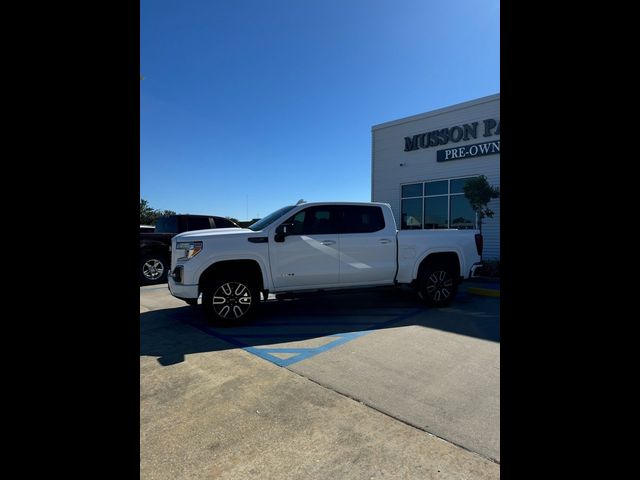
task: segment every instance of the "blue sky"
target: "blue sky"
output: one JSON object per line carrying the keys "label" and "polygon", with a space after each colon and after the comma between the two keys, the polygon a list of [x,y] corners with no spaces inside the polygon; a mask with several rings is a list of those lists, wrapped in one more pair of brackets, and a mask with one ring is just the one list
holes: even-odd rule
{"label": "blue sky", "polygon": [[234,217],[241,220],[263,216],[302,197],[308,201],[371,201],[371,126],[499,92],[499,1],[369,0],[207,0],[141,0],[141,24],[140,141],[140,194],[154,208]]}

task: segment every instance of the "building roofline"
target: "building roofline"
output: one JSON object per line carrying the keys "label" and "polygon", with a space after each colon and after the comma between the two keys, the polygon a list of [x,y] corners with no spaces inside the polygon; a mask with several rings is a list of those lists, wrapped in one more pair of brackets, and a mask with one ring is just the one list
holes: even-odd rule
{"label": "building roofline", "polygon": [[371,127],[372,131],[413,121],[436,116],[445,113],[464,108],[467,108],[496,100],[500,98],[500,93],[495,94],[468,101],[450,106],[411,116],[375,125]]}

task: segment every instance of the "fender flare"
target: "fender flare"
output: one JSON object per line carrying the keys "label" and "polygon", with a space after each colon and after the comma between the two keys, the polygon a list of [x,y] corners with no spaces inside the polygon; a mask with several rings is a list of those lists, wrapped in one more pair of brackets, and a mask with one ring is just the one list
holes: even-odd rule
{"label": "fender flare", "polygon": [[418,274],[419,268],[422,263],[429,255],[437,253],[455,253],[458,259],[460,271],[460,274],[463,275],[464,271],[465,260],[462,252],[459,248],[455,247],[433,247],[435,248],[429,249],[422,254],[415,263],[412,275],[412,280],[416,280]]}
{"label": "fender flare", "polygon": [[263,259],[259,256],[248,254],[237,254],[239,255],[227,256],[220,256],[212,258],[211,261],[204,264],[199,267],[194,276],[197,280],[198,286],[200,283],[200,279],[206,270],[218,263],[228,261],[240,261],[244,260],[255,261],[258,265],[262,276],[263,286],[265,290],[271,290],[271,286],[270,278],[268,275],[268,270]]}

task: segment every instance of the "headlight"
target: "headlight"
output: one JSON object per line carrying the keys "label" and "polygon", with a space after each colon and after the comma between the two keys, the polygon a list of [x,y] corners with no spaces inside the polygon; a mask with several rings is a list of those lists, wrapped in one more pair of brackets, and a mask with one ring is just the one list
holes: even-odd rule
{"label": "headlight", "polygon": [[184,251],[184,256],[178,257],[178,260],[188,260],[192,258],[198,254],[202,250],[203,246],[203,241],[195,241],[191,242],[176,242],[176,254],[180,255],[179,251],[181,250]]}

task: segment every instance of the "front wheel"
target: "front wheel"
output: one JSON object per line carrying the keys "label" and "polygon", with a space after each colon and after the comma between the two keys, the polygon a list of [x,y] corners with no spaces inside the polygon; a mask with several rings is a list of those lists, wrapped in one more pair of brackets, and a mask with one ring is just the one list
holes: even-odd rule
{"label": "front wheel", "polygon": [[435,265],[427,267],[422,273],[418,285],[418,295],[427,305],[435,307],[443,307],[449,305],[455,296],[457,292],[458,285],[454,276],[451,268],[445,265]]}
{"label": "front wheel", "polygon": [[260,295],[256,286],[251,282],[245,279],[226,279],[215,281],[205,286],[202,293],[202,304],[204,313],[208,321],[214,325],[223,326],[230,326],[242,324],[253,316],[260,300]]}
{"label": "front wheel", "polygon": [[149,254],[142,257],[140,261],[140,268],[139,273],[141,282],[148,285],[152,284],[165,283],[167,280],[167,276],[169,264],[165,257],[159,255]]}

